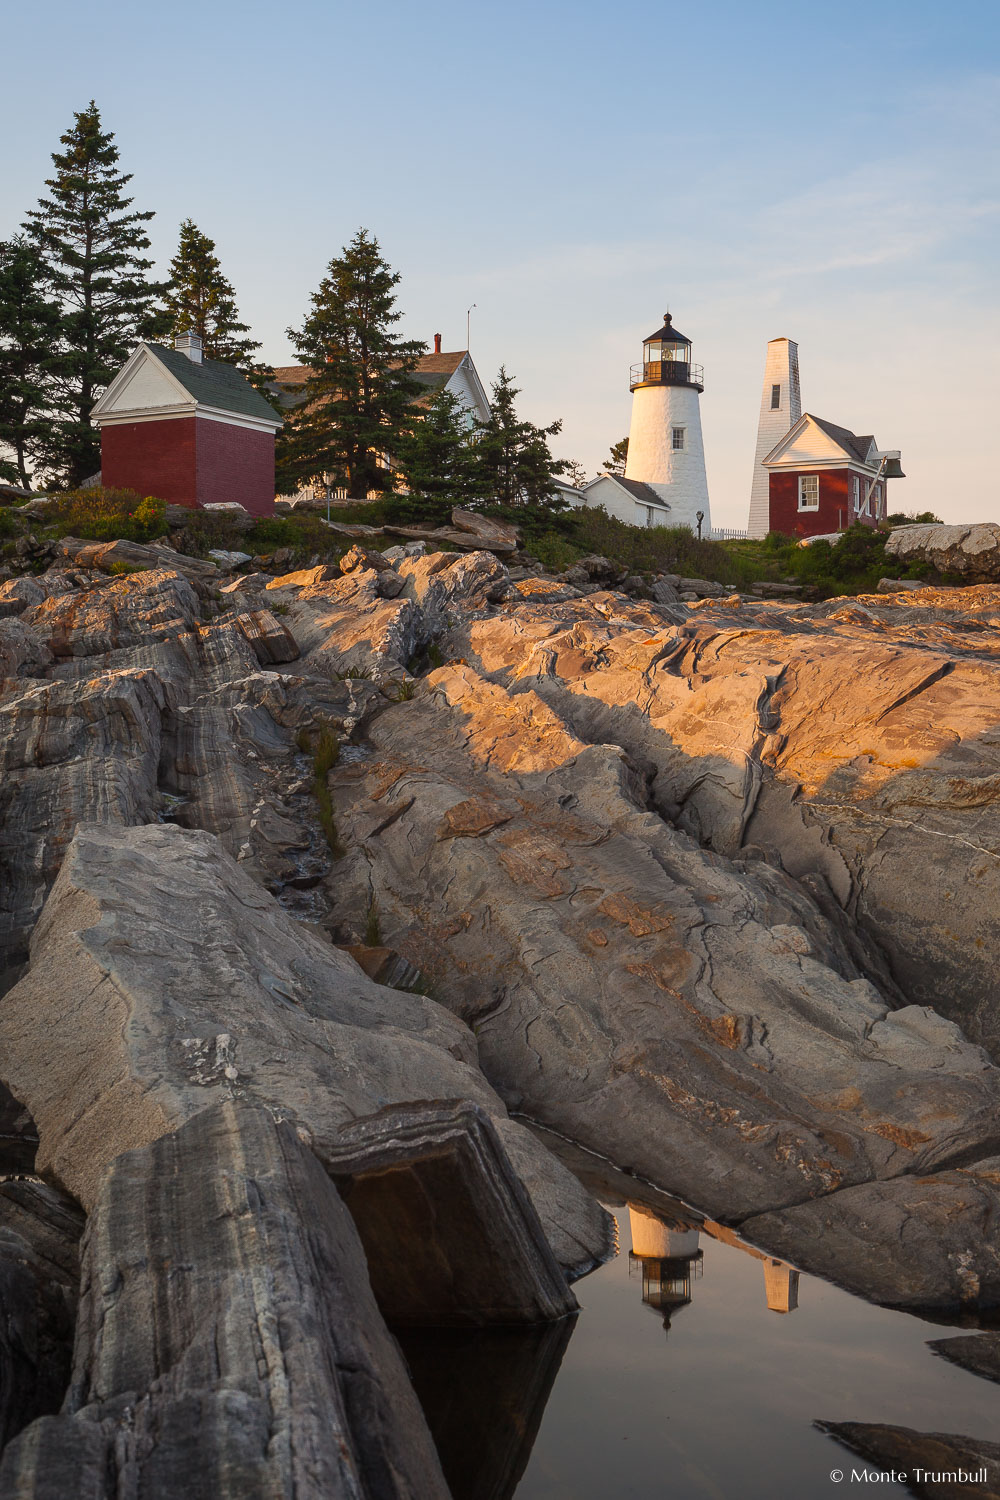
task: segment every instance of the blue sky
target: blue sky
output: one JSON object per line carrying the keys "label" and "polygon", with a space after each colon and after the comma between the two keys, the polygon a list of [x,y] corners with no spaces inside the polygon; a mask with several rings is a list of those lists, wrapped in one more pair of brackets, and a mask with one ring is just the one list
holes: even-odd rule
{"label": "blue sky", "polygon": [[299,320],[328,260],[363,223],[399,271],[406,334],[463,348],[466,309],[473,301],[472,352],[484,380],[504,361],[523,389],[522,409],[536,421],[565,420],[557,451],[595,472],[629,421],[628,368],[667,305],[706,369],[702,413],[715,524],[745,526],[765,341],[783,335],[799,340],[805,408],[902,449],[907,478],[890,498],[903,509],[933,507],[947,520],[998,519],[996,457],[998,370],[997,228],[1000,211],[1000,9],[995,0],[846,2],[835,7],[712,0],[611,5],[553,0],[475,8],[445,0],[348,6],[334,0],[271,4],[181,0],[158,11],[98,0],[85,7],[56,0],[8,11],[4,21],[6,113],[18,136],[4,154],[0,236],[11,232],[39,195],[59,136],[92,95],[115,134],[140,207],[154,208],[154,252],[165,265],[186,215],[215,240],[242,309],[273,363],[294,358],[284,330]]}

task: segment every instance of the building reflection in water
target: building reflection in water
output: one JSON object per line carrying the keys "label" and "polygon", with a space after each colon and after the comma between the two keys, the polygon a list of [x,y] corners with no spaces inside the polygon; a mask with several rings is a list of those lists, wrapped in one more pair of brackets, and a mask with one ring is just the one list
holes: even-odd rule
{"label": "building reflection in water", "polygon": [[655,1216],[642,1205],[629,1203],[629,1212],[632,1247],[629,1256],[630,1274],[641,1269],[642,1300],[662,1316],[664,1330],[669,1332],[672,1318],[679,1309],[692,1301],[692,1282],[702,1275],[703,1253],[699,1247],[699,1231],[694,1222],[678,1218],[669,1220]]}
{"label": "building reflection in water", "polygon": [[772,1311],[783,1314],[793,1312],[798,1306],[799,1272],[787,1263],[763,1253],[746,1244],[732,1231],[723,1226],[679,1213],[655,1214],[644,1204],[628,1202],[632,1247],[629,1257],[630,1271],[641,1271],[643,1301],[662,1315],[664,1328],[669,1332],[673,1314],[692,1301],[692,1285],[703,1274],[703,1253],[699,1246],[699,1234],[703,1232],[763,1262],[765,1304]]}

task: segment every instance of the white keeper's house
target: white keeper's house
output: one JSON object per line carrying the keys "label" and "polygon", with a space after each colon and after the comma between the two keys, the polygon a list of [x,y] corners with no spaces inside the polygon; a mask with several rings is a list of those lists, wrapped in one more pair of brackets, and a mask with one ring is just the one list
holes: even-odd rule
{"label": "white keeper's house", "polygon": [[[411,378],[423,388],[412,403],[419,411],[441,390],[446,390],[457,398],[467,410],[470,427],[474,421],[487,422],[491,414],[488,396],[468,350],[441,351],[442,335],[434,334],[434,351],[420,357]],[[273,383],[269,383],[269,388],[288,412],[303,402],[306,383],[312,373],[311,367],[300,365],[275,367]],[[306,487],[299,495],[312,495],[315,487]],[[385,455],[385,463],[391,468],[391,456]]]}

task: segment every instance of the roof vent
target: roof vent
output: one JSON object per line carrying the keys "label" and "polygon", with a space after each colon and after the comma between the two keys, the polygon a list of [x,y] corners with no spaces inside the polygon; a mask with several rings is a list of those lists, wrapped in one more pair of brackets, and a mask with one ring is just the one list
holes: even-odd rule
{"label": "roof vent", "polygon": [[203,359],[203,352],[202,339],[200,335],[189,330],[185,330],[175,335],[174,342],[174,348],[185,355],[188,359],[197,364],[201,364]]}

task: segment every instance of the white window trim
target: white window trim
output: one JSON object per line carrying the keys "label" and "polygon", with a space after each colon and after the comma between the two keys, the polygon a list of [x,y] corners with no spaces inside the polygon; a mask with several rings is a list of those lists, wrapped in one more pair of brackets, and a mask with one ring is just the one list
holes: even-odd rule
{"label": "white window trim", "polygon": [[[814,512],[819,510],[819,474],[814,474],[798,475],[798,511]],[[807,503],[804,500],[804,484],[806,480],[815,482],[815,501]]]}
{"label": "white window trim", "polygon": [[[686,427],[682,426],[675,426],[671,428],[671,452],[679,452],[686,451]],[[678,446],[675,442],[675,436],[678,432],[681,436],[681,441]]]}

